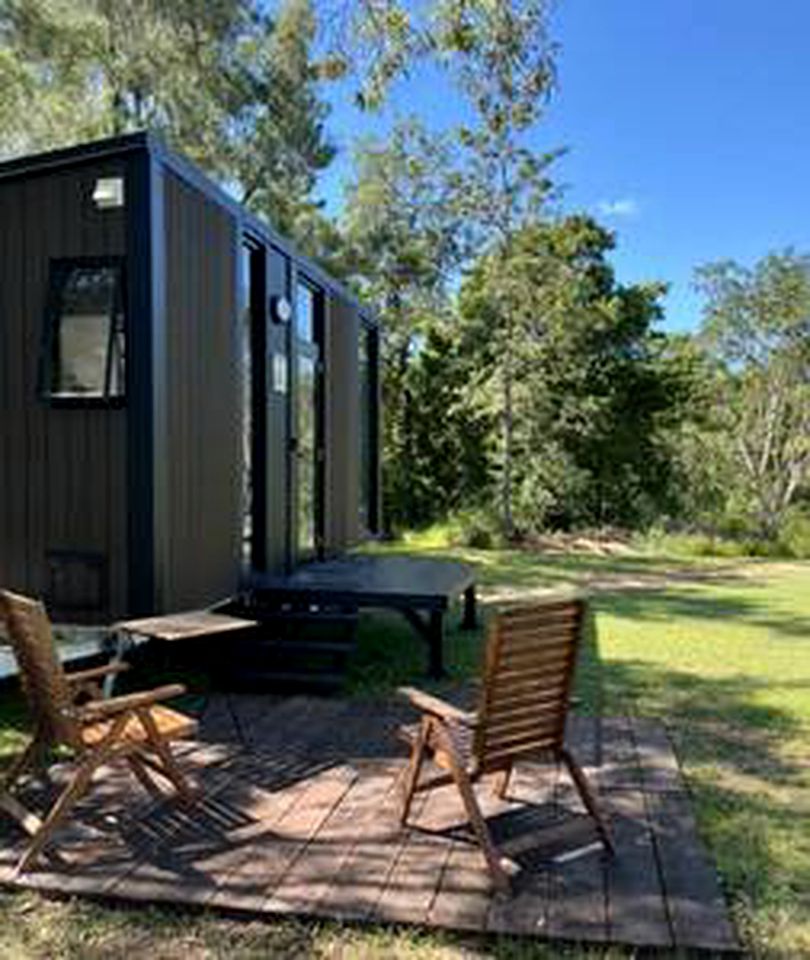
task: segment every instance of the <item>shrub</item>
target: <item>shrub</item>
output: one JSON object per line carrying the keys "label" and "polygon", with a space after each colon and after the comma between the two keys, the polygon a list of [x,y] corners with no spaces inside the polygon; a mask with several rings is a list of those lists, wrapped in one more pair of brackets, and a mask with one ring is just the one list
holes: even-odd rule
{"label": "shrub", "polygon": [[493,511],[482,508],[477,508],[457,512],[451,519],[449,523],[453,545],[469,547],[475,549],[487,550],[500,548],[505,545],[500,525],[500,520]]}
{"label": "shrub", "polygon": [[783,555],[798,559],[810,559],[810,515],[799,510],[795,510],[789,514],[780,532],[779,543],[784,551]]}

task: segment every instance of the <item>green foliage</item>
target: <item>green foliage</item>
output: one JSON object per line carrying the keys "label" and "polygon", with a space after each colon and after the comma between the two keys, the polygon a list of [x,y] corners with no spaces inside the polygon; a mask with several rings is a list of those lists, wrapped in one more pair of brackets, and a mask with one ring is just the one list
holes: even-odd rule
{"label": "green foliage", "polygon": [[[225,177],[240,184],[243,203],[265,214],[279,230],[299,240],[307,251],[317,255],[323,248],[328,227],[312,194],[318,174],[329,166],[336,152],[326,134],[324,124],[330,109],[320,97],[318,86],[320,74],[311,52],[316,40],[317,25],[312,0],[282,0],[275,21],[266,21],[265,36],[255,49],[255,63],[248,63],[241,73],[248,79],[243,116],[245,124],[233,155],[233,168],[222,171]],[[264,7],[256,3],[251,15],[261,20]]]}
{"label": "green foliage", "polygon": [[309,198],[317,173],[328,165],[335,151],[326,141],[323,124],[327,109],[317,95],[318,70],[309,53],[315,38],[315,19],[309,0],[284,0],[274,20],[257,0],[118,0],[5,0],[0,6],[0,153],[8,154],[54,147],[137,129],[150,129],[191,157],[217,179],[235,190],[248,205],[269,217],[283,230],[308,236],[319,213]]}
{"label": "green foliage", "polygon": [[496,511],[489,507],[480,507],[456,511],[451,515],[445,535],[448,545],[466,547],[481,550],[491,550],[505,546],[500,520]]}
{"label": "green foliage", "polygon": [[[445,220],[449,214],[462,224],[477,253],[484,249],[508,258],[514,233],[539,214],[552,189],[547,171],[559,152],[538,152],[531,139],[542,116],[553,85],[555,48],[548,35],[549,3],[545,0],[446,0],[427,6],[401,4],[396,0],[368,0],[356,8],[354,53],[361,63],[361,103],[378,107],[392,81],[406,73],[409,65],[420,57],[430,57],[466,101],[471,122],[456,129],[456,164],[442,168],[442,180],[448,187],[443,205],[433,207]],[[489,289],[491,325],[488,334],[500,374],[501,388],[499,408],[492,410],[498,421],[500,473],[499,478],[504,530],[511,536],[513,525],[513,438],[512,393],[514,386],[512,316],[516,303],[509,283],[499,284],[500,273],[493,271]],[[376,247],[377,255],[385,256],[387,247]]]}
{"label": "green foliage", "polygon": [[759,542],[741,537],[729,537],[715,534],[682,532],[672,533],[654,527],[637,538],[637,546],[654,554],[688,558],[739,558],[770,555],[781,556],[777,544],[771,545],[771,554],[762,553],[766,546],[763,542]]}
{"label": "green foliage", "polygon": [[785,556],[800,559],[810,559],[810,513],[794,508],[787,515],[782,524],[779,534],[779,543]]}
{"label": "green foliage", "polygon": [[502,413],[499,394],[502,375],[501,342],[488,334],[493,324],[493,302],[507,281],[512,291],[513,455],[516,521],[526,532],[552,527],[613,524],[637,526],[657,514],[670,497],[671,463],[664,432],[678,422],[693,393],[689,366],[667,340],[652,329],[661,315],[659,300],[664,288],[658,284],[624,286],[617,283],[607,259],[614,242],[612,235],[586,216],[571,216],[555,222],[531,224],[515,236],[509,258],[494,253],[481,258],[464,281],[460,297],[464,341],[476,378],[473,391],[492,414]]}
{"label": "green foliage", "polygon": [[707,347],[719,365],[718,386],[728,414],[725,424],[731,435],[731,457],[738,479],[731,489],[745,497],[748,514],[764,539],[775,539],[792,503],[810,480],[810,257],[788,251],[769,255],[749,269],[727,260],[697,270],[698,286],[706,298],[702,335]]}
{"label": "green foliage", "polygon": [[429,3],[403,2],[399,0],[361,0],[341,5],[341,16],[333,17],[327,38],[329,50],[325,68],[337,77],[352,73],[357,83],[356,100],[362,108],[377,109],[383,105],[394,83],[408,75],[415,63],[427,61],[443,66],[456,85],[466,84],[478,66],[497,78],[499,91],[520,99],[517,107],[491,113],[493,129],[514,123],[530,127],[554,79],[553,48],[548,36],[549,0],[441,0]]}
{"label": "green foliage", "polygon": [[459,344],[450,333],[436,327],[427,331],[410,365],[405,384],[407,407],[406,443],[400,461],[389,461],[385,491],[388,514],[393,523],[411,526],[429,523],[464,505],[480,500],[488,486],[488,466],[487,451],[491,429],[490,419],[469,402],[466,389],[468,375],[466,359],[459,354]]}
{"label": "green foliage", "polygon": [[761,537],[750,525],[739,519],[727,519],[712,532],[669,531],[657,525],[636,536],[636,544],[643,550],[659,554],[686,557],[762,558],[810,560],[810,516],[799,510],[794,510],[789,513],[776,537],[768,539]]}
{"label": "green foliage", "polygon": [[486,300],[491,371],[490,400],[499,428],[499,482],[503,532],[508,538],[515,534],[515,459],[517,442],[516,406],[521,374],[518,355],[521,332],[520,312],[525,305],[525,284],[515,281],[516,253],[513,246],[518,233],[540,215],[552,187],[547,171],[560,151],[538,152],[528,138],[537,127],[553,85],[555,49],[546,31],[549,8],[547,0],[501,0],[497,3],[448,1],[438,5],[444,20],[438,32],[440,48],[446,49],[450,68],[475,120],[458,131],[464,160],[455,176],[456,200],[481,249],[488,251],[487,282],[478,291]]}
{"label": "green foliage", "polygon": [[383,381],[384,516],[390,527],[427,523],[480,487],[479,415],[467,409],[463,392],[464,369],[448,323],[448,283],[459,257],[459,238],[464,230],[451,205],[446,174],[451,152],[445,140],[433,137],[416,121],[403,121],[394,130],[387,145],[367,141],[357,149],[356,178],[348,193],[343,226],[354,282],[366,300],[376,305],[382,320],[381,348]]}

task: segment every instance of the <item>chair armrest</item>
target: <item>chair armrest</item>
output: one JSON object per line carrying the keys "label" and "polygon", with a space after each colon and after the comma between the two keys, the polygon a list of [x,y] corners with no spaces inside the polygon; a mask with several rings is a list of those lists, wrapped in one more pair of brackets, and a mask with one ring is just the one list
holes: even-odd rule
{"label": "chair armrest", "polygon": [[107,675],[120,673],[129,669],[129,665],[122,662],[112,662],[105,665],[65,674],[69,684],[81,683],[106,677]]}
{"label": "chair armrest", "polygon": [[181,684],[171,684],[150,690],[116,697],[106,700],[89,702],[80,708],[80,716],[82,720],[97,720],[123,712],[153,705],[158,702],[176,697],[186,692],[186,687]]}
{"label": "chair armrest", "polygon": [[412,687],[402,687],[398,689],[398,694],[405,699],[418,710],[448,720],[452,720],[468,726],[474,726],[476,722],[476,715],[460,709],[445,701]]}

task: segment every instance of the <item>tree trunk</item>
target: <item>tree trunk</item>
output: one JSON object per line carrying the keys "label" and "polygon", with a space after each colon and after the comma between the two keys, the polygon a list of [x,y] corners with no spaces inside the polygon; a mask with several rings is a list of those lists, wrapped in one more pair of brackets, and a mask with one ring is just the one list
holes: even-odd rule
{"label": "tree trunk", "polygon": [[504,353],[503,382],[503,398],[504,402],[503,421],[503,431],[504,451],[502,485],[502,520],[504,537],[509,541],[514,538],[513,498],[512,481],[513,455],[514,419],[513,402],[513,372],[511,334],[511,322],[508,326],[507,341]]}

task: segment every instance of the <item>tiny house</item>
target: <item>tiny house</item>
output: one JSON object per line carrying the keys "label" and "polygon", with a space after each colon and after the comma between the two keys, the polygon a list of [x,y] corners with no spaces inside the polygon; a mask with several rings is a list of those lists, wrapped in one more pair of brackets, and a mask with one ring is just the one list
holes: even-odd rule
{"label": "tiny house", "polygon": [[373,317],[343,287],[267,225],[234,202],[191,164],[146,134],[136,134],[0,163],[0,585],[45,598],[56,617],[86,623],[200,607],[232,595],[259,574],[289,571],[305,560],[337,554],[376,531],[379,523],[379,412],[378,333]]}

